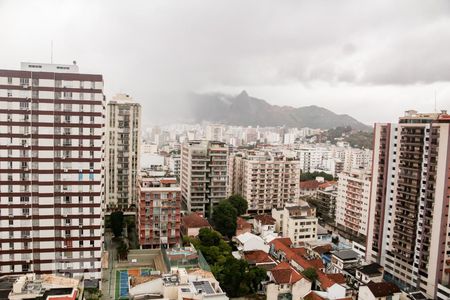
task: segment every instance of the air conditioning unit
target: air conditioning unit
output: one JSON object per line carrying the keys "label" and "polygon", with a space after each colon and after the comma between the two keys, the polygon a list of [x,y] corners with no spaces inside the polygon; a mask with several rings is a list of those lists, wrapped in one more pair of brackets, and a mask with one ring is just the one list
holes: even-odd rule
{"label": "air conditioning unit", "polygon": [[64,172],[68,172],[68,169],[66,168],[65,167]]}
{"label": "air conditioning unit", "polygon": [[62,217],[67,217],[67,214],[64,213],[63,212]]}

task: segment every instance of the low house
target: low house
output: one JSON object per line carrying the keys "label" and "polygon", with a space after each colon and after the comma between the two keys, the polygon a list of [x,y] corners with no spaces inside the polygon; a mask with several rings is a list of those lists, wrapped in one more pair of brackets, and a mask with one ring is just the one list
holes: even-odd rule
{"label": "low house", "polygon": [[261,214],[263,215],[256,215],[252,221],[253,221],[253,229],[256,234],[265,235],[269,232],[275,232],[275,227],[276,221],[271,215],[265,214]]}
{"label": "low house", "polygon": [[332,252],[331,261],[331,272],[334,273],[342,273],[347,269],[351,269],[355,268],[358,264],[360,260],[360,257],[358,253],[352,250],[348,249],[344,250],[340,250]]}
{"label": "low house", "polygon": [[74,300],[83,298],[83,291],[84,286],[80,279],[69,278],[50,274],[45,274],[39,275],[32,273],[30,273],[25,275],[0,277],[0,291],[2,292],[0,295],[0,299],[20,300],[23,299],[43,299]]}
{"label": "low house", "polygon": [[344,276],[339,273],[331,274],[327,274],[321,271],[317,272],[317,288],[325,292],[328,299],[340,299],[348,297],[351,292],[346,285],[346,281]]}
{"label": "low house", "polygon": [[255,266],[263,268],[267,270],[270,270],[274,268],[277,264],[275,260],[267,253],[261,250],[253,250],[251,251],[245,251],[242,256],[242,258],[246,260],[250,266]]}
{"label": "low house", "polygon": [[181,223],[181,229],[184,236],[194,237],[198,236],[200,229],[205,228],[211,228],[211,226],[207,220],[202,216],[198,213],[195,212],[190,214],[183,217]]}
{"label": "low house", "polygon": [[249,234],[252,230],[252,224],[248,222],[244,219],[240,217],[237,217],[237,221],[236,236],[239,235],[243,234],[248,232]]}
{"label": "low house", "polygon": [[357,280],[364,284],[366,284],[372,281],[373,282],[382,282],[383,280],[384,268],[378,264],[376,263],[371,263],[371,264],[359,267],[356,270],[356,276],[355,276]]}
{"label": "low house", "polygon": [[311,291],[311,282],[307,279],[301,274],[293,268],[286,262],[282,262],[274,268],[268,272],[269,278],[269,282],[266,283],[265,288],[265,293],[268,300],[287,299],[299,299]]}
{"label": "low house", "polygon": [[187,270],[183,268],[174,268],[169,275],[167,274],[151,277],[149,281],[131,286],[129,293],[129,299],[159,299],[176,300],[181,299],[204,300],[208,299],[223,300],[227,300],[229,299],[221,288],[218,281],[214,277],[212,273],[201,269],[191,269]]}
{"label": "low house", "polygon": [[366,285],[359,286],[359,299],[370,300],[399,300],[402,293],[398,286],[392,283],[388,282],[370,282]]}
{"label": "low house", "polygon": [[265,244],[264,240],[260,237],[251,233],[247,232],[247,233],[242,234],[235,237],[232,239],[237,243],[237,247],[240,253],[254,250],[261,250],[267,253],[269,252],[269,245]]}
{"label": "low house", "polygon": [[319,188],[319,187],[323,182],[324,181],[316,180],[309,180],[305,181],[301,181],[300,184],[300,196],[315,196]]}

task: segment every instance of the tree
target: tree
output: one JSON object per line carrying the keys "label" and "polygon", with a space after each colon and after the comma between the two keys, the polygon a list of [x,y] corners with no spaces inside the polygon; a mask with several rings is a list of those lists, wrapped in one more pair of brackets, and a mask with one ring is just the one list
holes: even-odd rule
{"label": "tree", "polygon": [[222,239],[222,237],[219,232],[213,230],[209,228],[201,228],[199,232],[198,238],[200,241],[202,246],[218,246],[220,242]]}
{"label": "tree", "polygon": [[233,206],[236,210],[239,217],[240,216],[246,213],[248,208],[248,204],[246,199],[239,195],[232,195],[227,199]]}
{"label": "tree", "polygon": [[334,180],[334,179],[333,175],[324,172],[320,172],[314,171],[316,172],[302,172],[300,176],[300,181],[316,180],[316,177],[323,177],[325,180],[330,181]]}
{"label": "tree", "polygon": [[221,234],[230,238],[235,235],[237,226],[237,211],[230,202],[226,201],[222,201],[214,207],[212,216],[212,220],[214,224],[215,229],[221,233]]}
{"label": "tree", "polygon": [[113,233],[115,237],[120,237],[122,234],[123,229],[124,225],[124,219],[123,212],[119,211],[114,211],[116,212],[112,212],[110,217],[111,221],[111,226]]}
{"label": "tree", "polygon": [[246,280],[246,282],[250,289],[252,293],[257,293],[260,288],[262,280],[263,281],[267,279],[267,274],[265,269],[258,267],[254,267],[249,269],[249,271],[245,274]]}
{"label": "tree", "polygon": [[314,283],[318,276],[316,270],[313,268],[307,268],[302,272],[302,276],[303,275]]}
{"label": "tree", "polygon": [[223,265],[217,266],[213,269],[214,276],[217,278],[220,283],[220,285],[229,297],[237,297],[248,294],[250,291],[250,289],[245,281],[244,275],[248,267],[247,261],[242,260],[238,260],[230,255],[227,259]]}

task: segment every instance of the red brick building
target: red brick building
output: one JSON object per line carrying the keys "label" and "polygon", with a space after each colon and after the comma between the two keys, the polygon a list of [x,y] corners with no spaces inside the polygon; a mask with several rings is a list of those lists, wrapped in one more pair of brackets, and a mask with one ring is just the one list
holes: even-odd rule
{"label": "red brick building", "polygon": [[139,178],[139,185],[138,190],[139,194],[138,215],[138,224],[139,242],[142,248],[167,248],[181,244],[180,233],[180,223],[181,191],[176,178],[153,177],[143,177]]}

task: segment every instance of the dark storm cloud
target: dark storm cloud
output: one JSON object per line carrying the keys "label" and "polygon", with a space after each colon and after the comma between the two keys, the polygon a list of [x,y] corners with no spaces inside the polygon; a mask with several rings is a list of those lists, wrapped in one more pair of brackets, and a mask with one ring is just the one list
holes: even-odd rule
{"label": "dark storm cloud", "polygon": [[[363,99],[369,94],[377,93],[378,101],[392,101],[378,87],[389,85],[402,90],[401,94],[408,94],[404,87],[421,83],[425,88],[438,82],[450,82],[450,2],[446,0],[425,2],[420,0],[382,1],[297,1],[228,1],[82,1],[10,1],[0,0],[0,63],[2,68],[16,68],[23,60],[48,61],[50,56],[50,41],[54,40],[54,58],[59,64],[78,60],[82,72],[104,73],[107,96],[120,91],[127,92],[147,103],[146,110],[157,110],[159,103],[180,97],[184,92],[215,89],[238,92],[243,87],[250,91],[265,91],[257,96],[277,104],[308,105],[308,98],[339,112],[348,106],[354,107],[354,103],[348,100],[332,101],[342,95],[349,95],[351,90]],[[372,120],[363,112],[356,107],[354,115],[363,119]],[[411,102],[401,106],[418,103],[417,91],[411,94]],[[286,92],[303,89],[296,97],[300,102]],[[317,82],[328,85],[319,91],[315,90]],[[339,89],[339,95],[334,91],[330,87]],[[279,97],[273,98],[275,89]]]}

